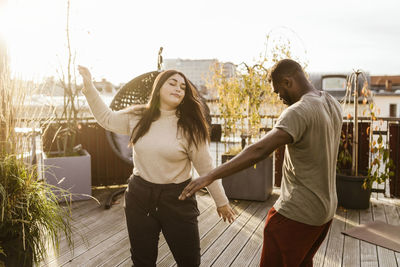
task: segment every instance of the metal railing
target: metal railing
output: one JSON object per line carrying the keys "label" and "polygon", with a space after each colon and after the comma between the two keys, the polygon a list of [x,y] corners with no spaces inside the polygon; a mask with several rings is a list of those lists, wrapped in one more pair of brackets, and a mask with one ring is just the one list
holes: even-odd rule
{"label": "metal railing", "polygon": [[[119,158],[113,152],[107,140],[104,129],[97,124],[93,119],[88,117],[81,120],[81,128],[78,133],[77,140],[91,155],[92,161],[92,186],[104,186],[125,184],[132,171],[132,167],[124,162]],[[388,143],[390,150],[390,155],[396,167],[393,170],[395,174],[388,182],[382,190],[394,197],[400,197],[400,118],[391,118],[385,117],[373,122],[373,138],[377,138],[380,133],[383,137],[384,141]],[[227,152],[231,147],[242,145],[244,138],[247,145],[248,141],[247,136],[242,136],[238,133],[230,136],[225,136],[221,133],[221,139],[212,141],[211,150],[216,166],[221,165],[221,155]],[[371,155],[369,145],[369,137],[362,133],[359,148],[360,160],[359,164],[360,168],[368,168]],[[49,150],[51,131],[48,136],[40,138],[35,137],[31,134],[23,133],[28,138],[33,138],[36,142],[28,142],[27,152],[38,151],[42,145],[37,143],[41,139],[44,150]],[[274,174],[275,186],[280,186],[281,172],[284,147],[274,152]],[[274,126],[277,116],[264,116],[262,119],[262,126],[259,131],[259,135],[251,140],[253,142],[265,134],[266,131]],[[360,117],[360,131],[365,134],[370,119],[366,117]],[[219,116],[212,116],[212,123],[215,125],[221,124],[220,129],[223,130],[223,119]],[[353,121],[345,119],[345,123]],[[36,136],[41,133],[35,131]],[[379,126],[376,130],[374,126]],[[55,150],[54,146],[50,150]]]}

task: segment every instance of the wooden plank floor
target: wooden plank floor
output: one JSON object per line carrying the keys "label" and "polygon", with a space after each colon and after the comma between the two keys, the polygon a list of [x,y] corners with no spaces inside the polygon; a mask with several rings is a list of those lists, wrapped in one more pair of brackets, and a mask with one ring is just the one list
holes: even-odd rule
{"label": "wooden plank floor", "polygon": [[[199,217],[199,227],[201,242],[202,266],[258,266],[261,251],[263,226],[267,212],[279,196],[279,190],[274,190],[272,195],[266,202],[236,201],[231,202],[237,214],[236,222],[230,224],[224,223],[218,216],[213,205],[213,201],[208,194],[198,193],[197,197],[199,209],[201,213]],[[73,203],[74,251],[69,251],[65,239],[61,240],[59,253],[56,257],[50,248],[48,259],[40,266],[131,266],[128,238],[122,202],[122,197],[118,203],[107,211],[93,200]],[[377,220],[383,221],[395,225],[400,225],[400,199],[390,199],[375,195],[371,199],[371,204],[369,210],[350,210],[338,209],[328,235],[314,258],[314,266],[379,266],[383,267],[400,266],[400,254],[378,246],[343,235],[341,231],[359,224]],[[157,266],[177,266],[164,239],[161,234],[159,245],[159,251]],[[103,203],[110,190],[94,190],[94,195]]]}

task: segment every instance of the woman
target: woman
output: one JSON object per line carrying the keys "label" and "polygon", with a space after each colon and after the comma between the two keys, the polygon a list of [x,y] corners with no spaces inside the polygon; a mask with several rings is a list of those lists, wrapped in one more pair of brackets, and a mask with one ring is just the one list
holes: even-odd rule
{"label": "woman", "polygon": [[[174,70],[168,70],[161,73],[155,79],[149,103],[145,106],[136,106],[126,110],[113,112],[103,102],[93,84],[91,74],[87,68],[79,66],[79,71],[82,76],[84,84],[83,92],[86,97],[92,112],[98,123],[108,130],[123,134],[131,134],[131,144],[133,148],[133,160],[134,164],[133,177],[130,181],[125,196],[125,212],[131,247],[131,256],[134,266],[156,266],[159,235],[161,230],[179,267],[200,266],[200,244],[197,218],[199,214],[195,197],[182,201],[178,200],[179,194],[190,181],[190,173],[192,163],[200,175],[207,173],[214,168],[208,145],[209,141],[208,129],[202,106],[199,100],[198,93],[182,73]],[[208,189],[216,204],[218,214],[231,223],[234,219],[234,213],[230,206],[220,181],[210,185]]]}

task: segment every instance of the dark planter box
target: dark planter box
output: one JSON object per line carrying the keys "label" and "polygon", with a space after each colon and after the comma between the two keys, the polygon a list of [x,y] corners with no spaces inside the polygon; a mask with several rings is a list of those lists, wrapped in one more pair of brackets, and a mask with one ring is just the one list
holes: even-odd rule
{"label": "dark planter box", "polygon": [[7,238],[4,240],[0,240],[2,244],[3,249],[7,256],[0,254],[0,262],[4,263],[6,267],[10,266],[11,267],[15,266],[16,267],[33,267],[33,255],[32,251],[28,245],[24,251],[23,245],[23,241],[22,237],[20,238],[15,238],[13,239]]}
{"label": "dark planter box", "polygon": [[[251,200],[260,201],[264,201],[268,199],[272,192],[273,186],[273,172],[272,157],[269,157],[261,161],[254,167],[253,166],[232,175],[225,178],[221,180],[228,198],[236,199]],[[230,155],[222,155],[222,163],[227,161],[234,157]]]}
{"label": "dark planter box", "polygon": [[371,192],[370,188],[366,190],[361,187],[365,178],[364,176],[353,176],[337,174],[336,177],[336,184],[338,201],[338,205],[344,208],[349,209],[368,209],[369,207]]}
{"label": "dark planter box", "polygon": [[211,131],[210,138],[212,142],[220,142],[221,140],[222,132],[222,128],[221,124],[212,124],[211,127]]}

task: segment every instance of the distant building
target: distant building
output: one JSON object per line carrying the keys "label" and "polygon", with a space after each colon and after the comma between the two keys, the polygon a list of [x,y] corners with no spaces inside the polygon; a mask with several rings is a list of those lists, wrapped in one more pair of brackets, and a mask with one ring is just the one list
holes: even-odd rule
{"label": "distant building", "polygon": [[[370,86],[371,91],[374,93],[374,101],[377,107],[381,111],[376,115],[379,117],[400,117],[400,76],[372,76],[366,73],[366,78]],[[346,92],[347,77],[351,74],[349,73],[310,73],[309,76],[311,82],[317,90],[327,91],[339,101],[343,102]],[[360,117],[364,115],[364,111],[369,108],[365,105],[360,105],[359,113]],[[352,111],[349,104],[345,109],[345,114]],[[361,91],[363,84],[361,76],[358,88]]]}
{"label": "distant building", "polygon": [[387,92],[394,92],[398,90],[400,90],[400,75],[396,76],[371,76],[371,87],[372,87],[376,90],[384,90]]}
{"label": "distant building", "polygon": [[101,93],[112,94],[115,92],[115,87],[112,83],[108,81],[104,78],[99,82],[96,82],[95,80],[94,84],[98,91],[103,92]]}
{"label": "distant building", "polygon": [[374,99],[376,104],[380,109],[380,114],[377,116],[384,117],[400,117],[400,75],[396,76],[371,76],[371,88],[375,93]]}
{"label": "distant building", "polygon": [[40,92],[39,93],[44,95],[51,96],[63,96],[64,94],[64,89],[62,86],[62,85],[58,79],[53,76],[51,76],[46,78],[45,78],[39,88],[40,88]]}
{"label": "distant building", "polygon": [[[315,88],[319,90],[328,92],[340,102],[345,96],[346,92],[347,78],[351,73],[340,72],[338,73],[320,73],[314,72],[316,73],[309,73],[309,79]],[[359,89],[363,88],[361,83],[360,83]]]}
{"label": "distant building", "polygon": [[[52,96],[63,96],[64,94],[64,89],[59,79],[58,79],[54,77],[46,77],[40,87],[40,93],[45,95]],[[103,78],[100,82],[93,81],[95,87],[101,94],[105,94],[110,95],[115,94],[116,90],[114,85],[110,82]],[[78,90],[81,90],[83,86],[82,84],[78,85],[77,86]]]}
{"label": "distant building", "polygon": [[211,78],[213,74],[212,71],[212,67],[217,64],[223,64],[224,71],[228,77],[233,76],[236,70],[235,64],[229,62],[223,63],[220,62],[216,59],[202,59],[198,60],[184,59],[165,59],[163,63],[164,63],[164,69],[174,69],[179,71],[186,75],[189,80],[196,86],[199,91],[204,97],[208,96],[207,80]]}

